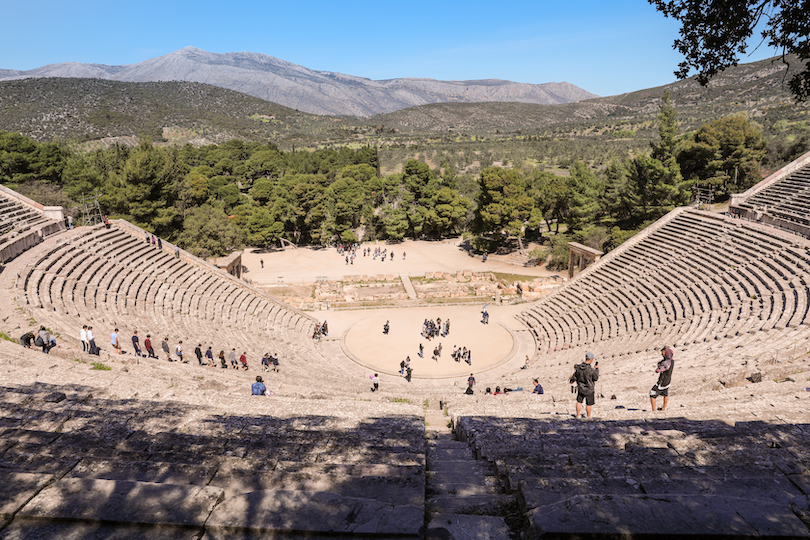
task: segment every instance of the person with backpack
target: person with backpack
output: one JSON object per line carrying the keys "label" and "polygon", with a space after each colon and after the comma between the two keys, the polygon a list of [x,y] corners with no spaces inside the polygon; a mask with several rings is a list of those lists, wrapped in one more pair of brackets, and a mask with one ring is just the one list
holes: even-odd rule
{"label": "person with backpack", "polygon": [[594,363],[595,355],[591,352],[587,352],[583,362],[575,366],[574,372],[569,379],[569,383],[576,384],[577,392],[577,398],[575,418],[580,418],[582,403],[584,401],[586,405],[586,414],[588,419],[591,419],[592,407],[595,402],[595,384],[599,377],[598,361]]}

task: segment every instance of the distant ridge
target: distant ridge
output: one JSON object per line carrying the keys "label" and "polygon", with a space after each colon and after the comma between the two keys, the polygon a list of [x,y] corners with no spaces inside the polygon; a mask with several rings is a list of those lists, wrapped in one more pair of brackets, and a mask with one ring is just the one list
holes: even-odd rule
{"label": "distant ridge", "polygon": [[597,96],[567,82],[538,84],[529,84],[493,79],[462,81],[442,81],[420,78],[403,78],[375,81],[370,79],[326,71],[316,71],[264,54],[245,52],[218,54],[187,46],[179,51],[130,65],[114,66],[70,62],[48,65],[25,71],[0,69],[0,81],[38,77],[94,78],[130,82],[182,81],[203,83],[237,91],[308,113],[327,115],[373,116],[415,106],[437,103],[515,102],[552,105],[589,99]]}

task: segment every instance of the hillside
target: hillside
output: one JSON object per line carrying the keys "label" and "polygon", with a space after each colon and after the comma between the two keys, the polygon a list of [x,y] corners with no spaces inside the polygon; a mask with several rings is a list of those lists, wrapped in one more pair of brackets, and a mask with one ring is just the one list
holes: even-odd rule
{"label": "hillside", "polygon": [[679,121],[687,128],[703,121],[733,113],[746,112],[755,118],[775,108],[786,107],[797,110],[806,110],[806,105],[796,105],[784,84],[786,68],[777,57],[728,69],[714,78],[707,87],[701,87],[693,77],[667,85],[620,95],[551,106],[520,103],[435,104],[407,109],[370,118],[368,122],[402,130],[417,131],[430,131],[487,132],[517,130],[541,132],[554,126],[584,124],[591,125],[633,123],[653,116],[657,113],[663,91],[668,90],[679,114]]}
{"label": "hillside", "polygon": [[114,137],[146,136],[158,141],[207,143],[237,138],[249,140],[279,138],[298,130],[318,131],[307,123],[320,121],[317,117],[237,92],[197,83],[177,82],[149,83],[129,83],[96,79],[62,78],[16,80],[0,82],[0,130],[17,131],[41,141],[59,139],[86,141]]}
{"label": "hillside", "polygon": [[233,90],[313,114],[368,116],[431,103],[450,102],[466,103],[499,101],[544,104],[556,104],[591,98],[596,96],[569,83],[526,84],[499,80],[448,81],[414,78],[401,78],[377,81],[339,73],[312,70],[268,55],[246,52],[215,54],[189,46],[169,54],[127,66],[110,66],[98,64],[60,63],[25,71],[0,69],[0,80],[49,77],[95,78],[128,82],[184,81],[204,83]]}

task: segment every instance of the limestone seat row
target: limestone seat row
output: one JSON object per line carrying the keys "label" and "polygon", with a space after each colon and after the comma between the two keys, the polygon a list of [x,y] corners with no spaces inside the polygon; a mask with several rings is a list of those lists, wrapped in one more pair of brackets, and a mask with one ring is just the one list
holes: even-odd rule
{"label": "limestone seat row", "polygon": [[810,324],[810,251],[806,243],[783,237],[760,228],[721,216],[684,209],[662,226],[627,246],[621,247],[560,290],[543,298],[521,314],[521,318],[534,330],[544,353],[619,339],[631,350],[644,350],[651,336],[667,336],[667,342],[682,343],[702,342],[720,337],[730,337],[754,331]]}

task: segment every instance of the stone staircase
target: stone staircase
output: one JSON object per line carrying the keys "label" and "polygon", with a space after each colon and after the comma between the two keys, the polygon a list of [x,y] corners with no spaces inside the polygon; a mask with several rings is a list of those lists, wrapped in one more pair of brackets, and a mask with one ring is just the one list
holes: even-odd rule
{"label": "stone staircase", "polygon": [[[515,496],[505,493],[493,467],[485,462],[476,460],[470,447],[456,438],[449,426],[449,417],[444,409],[440,409],[440,401],[429,400],[425,413],[427,445],[426,464],[426,490],[425,511],[427,528],[424,537],[429,540],[440,540],[507,539],[513,536],[506,518],[514,515],[517,509]],[[509,519],[512,524],[516,524],[514,519]]]}

